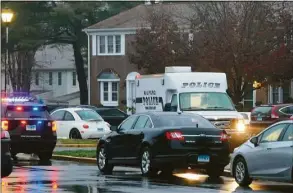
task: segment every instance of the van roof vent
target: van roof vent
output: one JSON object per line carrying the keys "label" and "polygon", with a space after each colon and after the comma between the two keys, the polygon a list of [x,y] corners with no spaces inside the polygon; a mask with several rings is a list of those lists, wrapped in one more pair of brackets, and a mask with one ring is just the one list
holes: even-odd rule
{"label": "van roof vent", "polygon": [[173,66],[169,67],[165,67],[165,73],[178,73],[191,72],[191,66]]}

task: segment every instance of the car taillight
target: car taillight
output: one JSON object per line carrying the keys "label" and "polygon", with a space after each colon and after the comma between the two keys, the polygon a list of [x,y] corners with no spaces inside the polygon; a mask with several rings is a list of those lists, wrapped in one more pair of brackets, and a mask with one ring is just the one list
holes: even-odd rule
{"label": "car taillight", "polygon": [[21,125],[26,125],[28,123],[25,121],[21,121],[21,123],[20,121]]}
{"label": "car taillight", "polygon": [[7,138],[8,140],[10,137],[9,132],[7,131],[1,131],[1,139]]}
{"label": "car taillight", "polygon": [[184,135],[183,137],[182,132],[178,131],[173,131],[175,132],[166,132],[166,138],[169,140],[180,140],[180,141],[184,140]]}
{"label": "car taillight", "polygon": [[[57,126],[56,122],[52,122],[52,131],[55,132],[57,131]],[[49,124],[48,123],[48,125],[49,125]],[[51,125],[51,124],[50,123],[50,125]]]}
{"label": "car taillight", "polygon": [[279,116],[276,111],[277,106],[274,106],[271,111],[271,118],[274,119],[278,119],[279,117]]}
{"label": "car taillight", "polygon": [[9,128],[9,122],[5,120],[1,122],[3,123],[1,124],[2,128],[2,129],[7,131]]}
{"label": "car taillight", "polygon": [[84,129],[88,129],[90,127],[86,124],[84,124],[83,127]]}
{"label": "car taillight", "polygon": [[229,137],[227,133],[226,133],[224,130],[221,134],[220,140],[223,141],[228,141]]}
{"label": "car taillight", "polygon": [[293,120],[293,116],[292,117],[291,115],[290,120]]}

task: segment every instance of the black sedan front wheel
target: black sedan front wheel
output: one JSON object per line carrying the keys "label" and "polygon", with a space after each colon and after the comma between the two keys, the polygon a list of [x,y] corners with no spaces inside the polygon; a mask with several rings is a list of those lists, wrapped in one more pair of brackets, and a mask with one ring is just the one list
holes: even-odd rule
{"label": "black sedan front wheel", "polygon": [[112,174],[112,173],[114,166],[108,163],[108,159],[106,150],[105,149],[104,145],[100,145],[102,146],[98,146],[97,149],[96,158],[97,156],[97,164],[100,171],[104,174]]}
{"label": "black sedan front wheel", "polygon": [[11,159],[10,156],[2,155],[1,160],[1,178],[9,176],[12,172],[13,168],[13,164]]}
{"label": "black sedan front wheel", "polygon": [[156,175],[158,172],[158,170],[153,167],[152,159],[151,154],[151,152],[149,148],[148,147],[144,147],[141,152],[140,161],[140,166],[141,172],[143,176],[148,176],[150,177]]}

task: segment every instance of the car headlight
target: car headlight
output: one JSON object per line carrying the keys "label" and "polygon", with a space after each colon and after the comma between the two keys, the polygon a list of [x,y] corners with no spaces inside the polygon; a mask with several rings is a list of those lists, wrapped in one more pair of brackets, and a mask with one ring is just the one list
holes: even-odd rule
{"label": "car headlight", "polygon": [[245,131],[246,126],[244,120],[242,119],[240,119],[237,121],[236,128],[238,131]]}

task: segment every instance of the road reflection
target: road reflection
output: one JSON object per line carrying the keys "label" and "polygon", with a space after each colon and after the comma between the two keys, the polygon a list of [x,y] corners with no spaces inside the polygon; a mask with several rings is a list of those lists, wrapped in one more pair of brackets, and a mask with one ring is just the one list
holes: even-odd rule
{"label": "road reflection", "polygon": [[255,182],[248,188],[239,187],[233,178],[222,177],[218,178],[210,178],[206,175],[204,175],[194,172],[184,172],[176,173],[172,176],[159,175],[154,178],[150,178],[142,177],[140,171],[132,171],[122,170],[114,171],[113,175],[101,175],[96,166],[85,165],[81,165],[69,162],[64,162],[42,163],[38,161],[24,162],[16,162],[13,173],[7,178],[2,178],[2,193],[77,193],[96,193],[105,192],[110,193],[119,192],[141,192],[145,193],[150,192],[160,193],[187,192],[202,193],[202,190],[207,190],[204,192],[214,192],[219,193],[223,192],[240,193],[260,192],[273,193],[277,192],[288,193],[292,193],[293,186],[287,184],[267,182]]}

